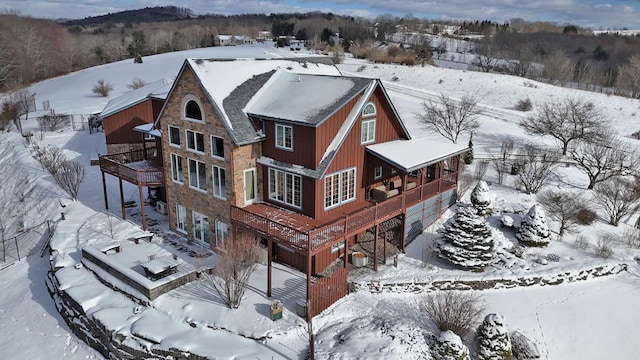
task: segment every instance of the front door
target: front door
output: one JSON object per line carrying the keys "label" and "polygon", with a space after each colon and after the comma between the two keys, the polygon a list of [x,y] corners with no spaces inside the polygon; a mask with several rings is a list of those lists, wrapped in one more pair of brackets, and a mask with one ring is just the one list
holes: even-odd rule
{"label": "front door", "polygon": [[244,193],[245,205],[253,204],[256,200],[257,189],[256,172],[256,168],[244,170]]}

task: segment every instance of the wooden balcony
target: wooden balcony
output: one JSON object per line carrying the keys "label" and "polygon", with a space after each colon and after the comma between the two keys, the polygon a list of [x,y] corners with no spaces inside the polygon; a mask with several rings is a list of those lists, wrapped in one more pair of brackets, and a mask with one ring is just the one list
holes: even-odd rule
{"label": "wooden balcony", "polygon": [[162,186],[164,182],[162,159],[155,156],[155,149],[138,150],[127,152],[104,155],[99,157],[99,164],[102,171],[122,179],[128,182],[141,186]]}
{"label": "wooden balcony", "polygon": [[405,212],[406,208],[456,187],[457,172],[449,172],[443,177],[415,187],[383,201],[372,203],[364,208],[336,219],[323,223],[295,212],[266,203],[255,204],[242,208],[231,206],[231,219],[255,230],[264,235],[272,236],[274,241],[287,246],[298,252],[314,254],[337,241],[356,234]]}

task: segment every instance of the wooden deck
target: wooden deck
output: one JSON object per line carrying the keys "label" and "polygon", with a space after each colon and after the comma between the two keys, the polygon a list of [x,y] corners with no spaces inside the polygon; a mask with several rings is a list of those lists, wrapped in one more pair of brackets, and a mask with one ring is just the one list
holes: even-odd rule
{"label": "wooden deck", "polygon": [[128,152],[104,155],[99,157],[99,164],[102,171],[122,179],[133,184],[145,186],[162,186],[164,183],[164,173],[161,159],[154,156],[154,149],[146,149],[146,155],[144,150],[140,150]]}
{"label": "wooden deck", "polygon": [[253,204],[243,208],[231,206],[231,219],[263,234],[272,237],[275,241],[302,253],[314,254],[326,247],[344,238],[360,233],[373,226],[381,223],[405,212],[407,207],[411,206],[435,196],[456,186],[457,173],[453,172],[442,178],[420,185],[381,202],[367,204],[362,209],[322,223],[316,220],[290,210],[285,209],[266,203]]}

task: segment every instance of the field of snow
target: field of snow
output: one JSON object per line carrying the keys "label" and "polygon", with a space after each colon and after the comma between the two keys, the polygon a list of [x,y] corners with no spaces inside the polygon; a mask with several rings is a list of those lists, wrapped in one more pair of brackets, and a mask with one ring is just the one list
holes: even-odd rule
{"label": "field of snow", "polygon": [[[454,270],[435,258],[424,267],[424,245],[434,240],[429,231],[414,240],[399,261],[399,267],[383,266],[377,274],[360,274],[355,280],[364,283],[424,283],[439,279],[492,278],[516,278],[524,276],[549,276],[601,265],[628,264],[629,270],[620,274],[568,284],[479,291],[489,311],[504,314],[509,330],[518,329],[535,341],[545,359],[634,359],[639,352],[640,312],[634,306],[640,294],[640,269],[635,259],[640,253],[617,243],[613,257],[605,261],[594,256],[592,249],[582,250],[571,247],[575,233],[539,252],[554,253],[561,257],[560,262],[546,265],[523,261],[510,268],[492,268],[482,275]],[[113,312],[101,298],[115,302],[115,296],[86,297],[88,307],[126,332],[147,334],[166,346],[181,345],[200,354],[224,358],[295,359],[303,357],[307,342],[305,324],[295,314],[295,300],[303,294],[303,281],[298,273],[282,266],[275,271],[274,297],[285,301],[285,319],[273,323],[268,317],[264,266],[255,273],[240,310],[227,310],[211,288],[196,282],[160,297],[139,316]],[[469,94],[477,97],[484,112],[478,133],[474,137],[474,149],[478,155],[498,146],[505,136],[515,137],[516,144],[532,140],[554,146],[550,139],[529,137],[516,125],[526,115],[513,109],[518,101],[529,97],[533,104],[566,97],[583,97],[604,111],[613,128],[625,137],[640,129],[640,101],[613,96],[561,88],[516,77],[431,67],[367,64],[349,58],[338,67],[344,74],[380,78],[412,135],[439,138],[426,132],[418,123],[415,113],[420,111],[422,102],[444,93],[456,99]],[[23,208],[27,228],[48,219],[59,222],[54,242],[69,255],[63,260],[71,264],[79,261],[78,245],[112,240],[104,231],[96,231],[109,225],[98,213],[104,209],[99,168],[88,166],[90,157],[105,139],[101,135],[67,129],[61,132],[45,133],[42,142],[63,147],[67,154],[87,165],[87,179],[80,190],[80,202],[72,203],[40,168],[16,134],[0,134],[0,164],[13,170],[0,172],[0,182],[4,189],[23,189],[25,181],[32,190],[21,205],[4,190],[4,201]],[[437,330],[418,310],[421,293],[359,291],[350,295],[314,319],[317,359],[427,359],[429,339],[424,336]],[[0,270],[0,346],[6,359],[86,359],[102,357],[74,336],[58,314],[44,284],[48,262],[38,254],[41,238],[29,239],[34,254]],[[300,56],[268,47],[207,48],[144,58],[143,65],[129,60],[88,69],[33,85],[37,105],[47,100],[58,113],[87,114],[100,111],[109,99],[125,93],[134,76],[149,82],[165,77],[174,77],[185,57],[277,57]],[[503,185],[490,185],[497,209],[525,210],[535,203],[535,197],[515,190],[511,178]],[[586,188],[586,177],[573,168],[560,168],[550,186]],[[620,234],[635,222],[636,218],[625,218],[617,229],[602,222],[578,230],[592,239],[607,233]],[[110,98],[95,97],[90,89],[98,78],[108,79],[115,87]],[[110,209],[119,216],[117,179],[107,176]],[[128,222],[123,222],[118,234],[123,238],[140,230]],[[138,192],[133,186],[125,185],[125,200],[135,200]],[[23,128],[40,132],[32,116]],[[90,277],[82,278],[88,289],[97,289]],[[60,210],[65,210],[68,220],[60,221]],[[509,242],[513,234],[506,231],[503,241]],[[118,306],[131,306],[123,296]],[[496,182],[490,170],[485,180]],[[263,338],[257,342],[244,336]]]}

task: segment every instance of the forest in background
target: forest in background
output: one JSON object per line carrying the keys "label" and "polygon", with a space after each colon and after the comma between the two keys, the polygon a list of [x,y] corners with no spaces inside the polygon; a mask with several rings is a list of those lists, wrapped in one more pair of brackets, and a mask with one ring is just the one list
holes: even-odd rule
{"label": "forest in background", "polygon": [[[227,16],[212,14],[195,16],[189,9],[177,7],[155,7],[110,14],[97,17],[61,22],[31,18],[14,12],[0,13],[0,91],[13,91],[38,81],[88,67],[135,57],[196,48],[213,46],[217,34],[247,35],[255,39],[261,31],[269,31],[273,39],[288,37],[306,41],[309,47],[339,54],[347,50],[359,57],[367,57],[375,61],[412,65],[423,59],[429,60],[433,51],[444,51],[430,45],[435,35],[470,42],[469,50],[475,58],[474,63],[480,71],[502,72],[563,85],[622,94],[634,97],[640,96],[640,44],[640,36],[595,35],[589,30],[572,25],[514,19],[502,24],[489,21],[435,21],[406,15],[402,17],[383,15],[373,19],[360,18],[319,12],[286,14],[248,14]],[[399,32],[420,35],[418,44],[389,43],[391,36]],[[343,41],[340,47],[332,43],[331,36],[338,33]]]}

